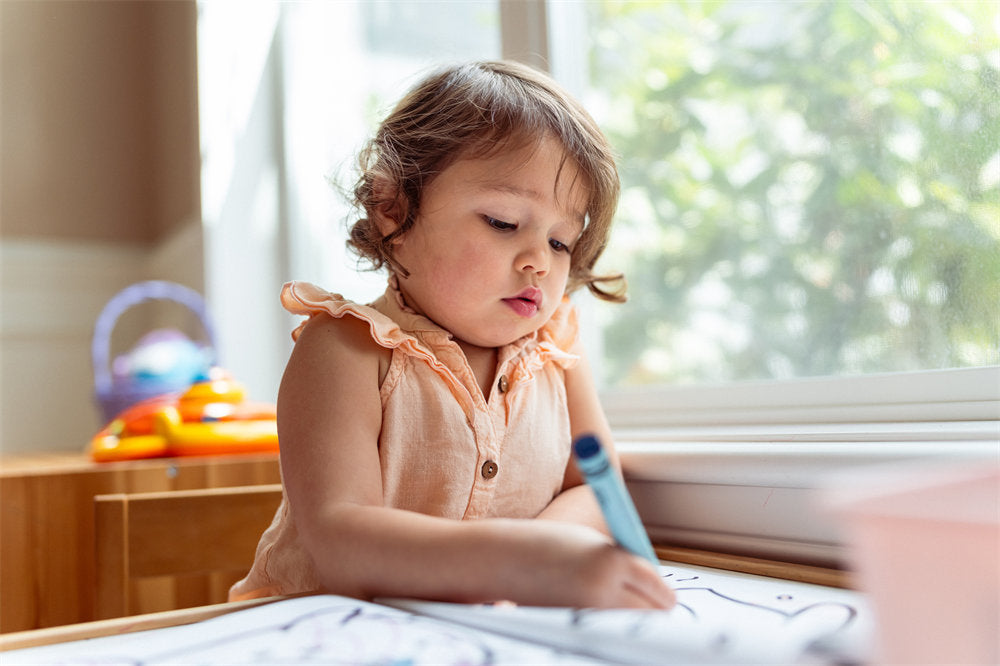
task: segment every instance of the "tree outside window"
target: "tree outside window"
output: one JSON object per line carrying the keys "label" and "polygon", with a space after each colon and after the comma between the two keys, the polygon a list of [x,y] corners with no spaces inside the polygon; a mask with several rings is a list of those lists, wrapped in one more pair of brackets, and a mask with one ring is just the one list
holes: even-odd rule
{"label": "tree outside window", "polygon": [[631,301],[597,310],[605,331],[605,382],[611,385],[724,381],[891,372],[1000,364],[1000,14],[994,2],[623,2],[604,0],[585,4],[589,24],[591,90],[585,98],[620,154],[623,194],[614,237],[603,265],[627,272]]}

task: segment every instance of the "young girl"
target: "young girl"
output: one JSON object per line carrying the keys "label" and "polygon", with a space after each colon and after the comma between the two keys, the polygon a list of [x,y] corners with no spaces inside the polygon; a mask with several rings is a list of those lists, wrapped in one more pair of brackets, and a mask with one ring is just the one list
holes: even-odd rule
{"label": "young girl", "polygon": [[606,242],[620,186],[607,140],[583,108],[545,76],[518,64],[487,62],[448,68],[429,77],[403,98],[362,153],[355,201],[365,216],[352,227],[349,245],[376,268],[389,267],[386,294],[365,307],[306,283],[289,283],[281,293],[284,307],[309,319],[293,333],[296,343],[281,384],[277,405],[284,501],[261,540],[251,572],[231,589],[231,599],[322,590],[361,598],[408,597],[465,602],[508,600],[523,604],[586,607],[670,608],[674,596],[650,564],[612,544],[597,504],[570,457],[571,438],[586,431],[599,435],[615,460],[609,431],[578,336],[576,315],[566,295],[584,284],[599,298],[622,301],[621,293],[604,288],[619,278],[595,276],[591,271]]}

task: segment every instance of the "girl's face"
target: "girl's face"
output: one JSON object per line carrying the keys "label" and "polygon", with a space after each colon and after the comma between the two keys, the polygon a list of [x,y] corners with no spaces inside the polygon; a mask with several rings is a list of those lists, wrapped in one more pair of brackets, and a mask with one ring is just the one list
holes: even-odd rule
{"label": "girl's face", "polygon": [[588,193],[583,178],[571,160],[562,161],[566,151],[558,141],[548,137],[536,146],[501,153],[488,158],[459,160],[442,171],[424,190],[420,212],[413,227],[396,242],[395,257],[411,274],[398,282],[408,305],[453,334],[458,342],[485,348],[504,346],[538,329],[550,318],[564,295],[570,268],[571,252],[583,228]]}

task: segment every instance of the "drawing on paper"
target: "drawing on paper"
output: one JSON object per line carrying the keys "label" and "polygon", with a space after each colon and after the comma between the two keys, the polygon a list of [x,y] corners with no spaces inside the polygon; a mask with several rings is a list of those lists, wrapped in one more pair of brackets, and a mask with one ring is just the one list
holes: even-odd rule
{"label": "drawing on paper", "polygon": [[811,657],[810,663],[863,661],[871,618],[860,595],[852,591],[661,564],[661,572],[677,592],[678,605],[673,611],[597,610],[453,604],[411,600],[383,600],[377,604],[332,595],[308,596],[269,604],[185,626],[5,653],[11,664],[110,664],[144,666],[175,664],[356,663],[417,666],[421,664],[583,664],[603,660],[646,664],[670,660],[688,663],[795,663]]}
{"label": "drawing on paper", "polygon": [[[616,632],[634,641],[677,643],[680,636],[689,645],[700,644],[706,655],[766,655],[777,650],[790,657],[809,652],[822,652],[843,641],[842,637],[854,628],[859,612],[850,592],[838,591],[818,595],[815,586],[773,580],[755,585],[716,575],[701,576],[685,571],[678,575],[661,566],[662,575],[674,588],[678,603],[672,613],[612,612],[585,609],[573,612],[572,624],[581,630],[592,631],[599,627],[603,630]],[[795,587],[803,592],[797,593],[785,591]]]}

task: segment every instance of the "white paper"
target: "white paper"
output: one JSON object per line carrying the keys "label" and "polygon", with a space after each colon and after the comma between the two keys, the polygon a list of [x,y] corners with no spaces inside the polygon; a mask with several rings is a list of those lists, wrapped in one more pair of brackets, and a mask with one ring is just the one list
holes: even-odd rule
{"label": "white paper", "polygon": [[667,564],[660,571],[677,592],[679,605],[671,612],[615,611],[470,605],[392,599],[375,604],[332,595],[307,596],[268,604],[188,625],[0,653],[1,664],[101,665],[234,664],[375,664],[417,666],[421,664],[584,664],[601,662],[644,663],[828,663],[866,660],[872,628],[869,612],[860,593],[704,568]]}
{"label": "white paper", "polygon": [[617,610],[610,611],[492,606],[471,607],[463,605],[402,600],[385,600],[391,605],[455,622],[540,642],[606,660],[624,663],[745,663],[749,664],[838,663],[858,663],[870,660],[874,625],[863,595],[854,591],[693,566],[662,564],[661,573],[675,590],[679,605],[670,612]]}

